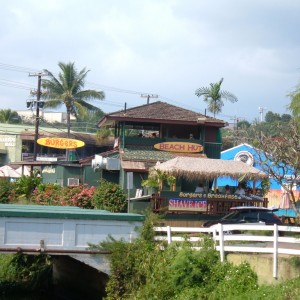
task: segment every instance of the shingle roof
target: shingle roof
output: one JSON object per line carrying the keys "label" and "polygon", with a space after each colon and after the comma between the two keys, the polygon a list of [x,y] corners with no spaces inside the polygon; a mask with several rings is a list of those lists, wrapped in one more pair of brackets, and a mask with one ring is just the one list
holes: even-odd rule
{"label": "shingle roof", "polygon": [[142,150],[134,149],[124,149],[120,154],[122,168],[126,170],[131,170],[148,171],[148,169],[154,166],[158,162],[165,162],[175,157],[182,156],[186,157],[187,156],[196,158],[202,157],[202,158],[207,156],[205,154],[195,153],[184,153],[166,152],[162,151],[152,150],[140,149]]}
{"label": "shingle roof", "polygon": [[202,114],[189,110],[160,101],[158,101],[149,104],[135,107],[130,109],[124,110],[119,111],[108,114],[101,118],[98,124],[99,127],[105,123],[110,120],[131,120],[144,122],[146,121],[150,122],[163,123],[180,123],[182,124],[187,123],[196,125],[198,123],[198,119],[204,120],[212,125],[215,124],[214,123],[220,127],[224,126],[225,122],[221,120],[206,116]]}

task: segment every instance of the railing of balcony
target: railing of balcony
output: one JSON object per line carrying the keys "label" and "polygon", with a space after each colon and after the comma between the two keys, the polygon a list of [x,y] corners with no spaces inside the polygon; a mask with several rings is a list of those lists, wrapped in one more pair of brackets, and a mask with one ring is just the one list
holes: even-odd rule
{"label": "railing of balcony", "polygon": [[189,139],[169,138],[152,138],[132,137],[125,137],[124,141],[121,141],[121,147],[124,148],[139,147],[143,147],[152,148],[155,144],[165,142],[190,142],[199,144],[204,146],[204,152],[207,156],[208,158],[212,158],[219,159],[220,157],[221,147],[222,143],[216,143],[206,142],[204,143],[200,140],[193,139],[193,140]]}

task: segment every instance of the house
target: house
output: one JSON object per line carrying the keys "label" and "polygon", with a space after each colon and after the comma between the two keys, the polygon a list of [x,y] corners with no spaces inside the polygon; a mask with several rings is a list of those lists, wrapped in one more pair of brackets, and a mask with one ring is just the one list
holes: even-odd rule
{"label": "house", "polygon": [[[93,161],[93,167],[100,172],[100,177],[104,179],[108,177],[112,180],[119,183],[125,190],[128,186],[128,181],[132,181],[132,186],[129,191],[132,198],[134,197],[137,190],[141,188],[141,182],[148,178],[148,169],[156,164],[172,159],[177,156],[220,158],[221,148],[221,139],[220,128],[226,126],[225,122],[221,120],[163,102],[159,101],[152,103],[118,111],[104,115],[98,122],[99,129],[108,128],[113,130],[115,139],[114,150],[109,152],[99,153]],[[177,184],[177,189],[184,190],[194,190],[195,183],[183,181]],[[132,178],[127,177],[132,174]]]}

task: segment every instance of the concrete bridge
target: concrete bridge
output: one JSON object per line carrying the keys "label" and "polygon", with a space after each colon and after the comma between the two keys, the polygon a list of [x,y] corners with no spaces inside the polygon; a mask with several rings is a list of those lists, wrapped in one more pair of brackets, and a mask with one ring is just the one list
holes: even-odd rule
{"label": "concrete bridge", "polygon": [[144,216],[138,214],[116,213],[100,210],[83,209],[76,207],[46,206],[31,205],[0,204],[0,252],[11,252],[38,253],[42,252],[52,255],[67,255],[83,262],[106,274],[110,273],[109,263],[107,259],[107,252],[103,251],[90,251],[89,244],[97,244],[106,240],[109,235],[118,240],[122,239],[128,242],[138,235],[138,228],[143,225]]}

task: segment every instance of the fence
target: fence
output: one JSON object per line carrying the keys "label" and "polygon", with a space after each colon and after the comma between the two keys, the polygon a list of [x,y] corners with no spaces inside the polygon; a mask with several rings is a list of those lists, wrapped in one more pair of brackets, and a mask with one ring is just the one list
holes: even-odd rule
{"label": "fence", "polygon": [[[210,234],[214,241],[216,250],[220,252],[220,259],[223,263],[225,259],[225,253],[235,252],[244,253],[258,253],[273,254],[273,277],[278,278],[278,255],[281,254],[300,256],[300,232],[300,227],[271,225],[267,225],[263,224],[234,224],[228,225],[218,224],[208,228],[176,227],[155,227],[154,230],[158,233],[155,237],[155,241],[166,241],[169,245],[173,242],[179,242],[188,241],[192,243],[200,242],[203,238],[203,234]],[[240,232],[237,234],[234,232]]]}

